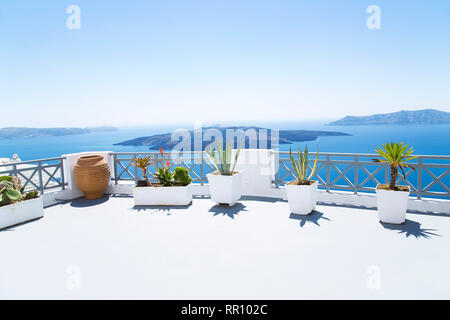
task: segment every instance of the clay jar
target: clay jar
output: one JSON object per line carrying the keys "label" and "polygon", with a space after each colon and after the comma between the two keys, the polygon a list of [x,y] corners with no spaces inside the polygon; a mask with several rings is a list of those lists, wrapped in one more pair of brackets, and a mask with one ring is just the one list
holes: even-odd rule
{"label": "clay jar", "polygon": [[110,180],[110,175],[111,171],[107,162],[101,155],[90,155],[88,156],[83,156],[79,158],[74,168],[74,174],[75,182],[78,187],[84,194],[86,199],[91,200],[102,198]]}

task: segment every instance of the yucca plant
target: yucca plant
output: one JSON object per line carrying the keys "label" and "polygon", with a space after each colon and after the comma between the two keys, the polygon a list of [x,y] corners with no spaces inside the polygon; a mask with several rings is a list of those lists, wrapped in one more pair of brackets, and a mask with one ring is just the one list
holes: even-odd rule
{"label": "yucca plant", "polygon": [[398,176],[398,169],[400,168],[405,179],[404,167],[409,168],[416,169],[405,163],[417,158],[416,156],[411,156],[414,151],[414,149],[407,144],[402,143],[404,142],[397,143],[392,142],[381,145],[383,148],[378,147],[375,151],[384,159],[372,159],[376,162],[380,162],[389,164],[390,168],[390,177],[389,190],[397,190],[397,186],[396,184]]}
{"label": "yucca plant", "polygon": [[[240,153],[241,147],[238,148],[234,157],[234,161],[232,161],[232,144],[227,144],[224,150],[223,148],[221,140],[216,140],[216,151],[211,146],[209,150],[207,149],[205,150],[209,160],[220,174],[221,175],[232,175],[236,166],[238,158]],[[217,156],[216,154],[217,150]]]}
{"label": "yucca plant", "polygon": [[132,165],[142,170],[142,174],[148,186],[150,183],[147,172],[148,172],[148,167],[152,165],[153,163],[151,155],[150,156],[142,157],[137,157],[132,163]]}
{"label": "yucca plant", "polygon": [[299,147],[298,149],[297,160],[295,160],[292,152],[292,148],[290,148],[290,159],[294,174],[299,185],[307,185],[311,184],[311,179],[316,172],[316,168],[318,161],[319,152],[317,151],[315,160],[310,174],[308,175],[309,168],[308,161],[308,149],[306,145],[303,153]]}

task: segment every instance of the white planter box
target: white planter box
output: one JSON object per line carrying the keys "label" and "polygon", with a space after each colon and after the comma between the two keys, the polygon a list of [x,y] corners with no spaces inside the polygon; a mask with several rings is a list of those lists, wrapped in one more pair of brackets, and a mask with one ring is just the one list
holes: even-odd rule
{"label": "white planter box", "polygon": [[136,206],[182,206],[190,204],[192,201],[192,194],[191,185],[186,186],[158,187],[134,187],[134,202]]}
{"label": "white planter box", "polygon": [[37,198],[23,201],[0,207],[0,229],[12,226],[44,216],[43,201],[41,196]]}
{"label": "white planter box", "polygon": [[211,198],[211,200],[217,204],[227,204],[232,206],[241,198],[242,192],[243,175],[243,171],[239,171],[232,175],[227,176],[218,174],[217,172],[207,174],[208,181]]}
{"label": "white planter box", "polygon": [[286,190],[288,201],[289,206],[291,213],[302,215],[307,215],[311,213],[316,207],[317,199],[317,191],[318,183],[316,180],[313,184],[309,185],[294,185],[286,184]]}
{"label": "white planter box", "polygon": [[376,190],[377,200],[377,205],[379,220],[382,222],[396,224],[400,224],[404,223],[406,219],[406,215],[409,193],[409,191],[398,191],[378,189],[378,186]]}

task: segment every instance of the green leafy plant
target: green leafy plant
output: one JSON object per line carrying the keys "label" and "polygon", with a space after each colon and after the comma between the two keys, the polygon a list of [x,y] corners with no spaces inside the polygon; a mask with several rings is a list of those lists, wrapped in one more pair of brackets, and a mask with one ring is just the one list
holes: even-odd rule
{"label": "green leafy plant", "polygon": [[296,161],[293,155],[291,147],[290,150],[290,159],[294,174],[296,178],[297,185],[307,185],[311,184],[311,179],[316,172],[316,168],[318,161],[319,152],[317,151],[315,160],[310,174],[308,175],[309,168],[308,161],[308,149],[306,145],[303,153],[299,147]]}
{"label": "green leafy plant", "polygon": [[0,176],[0,206],[2,206],[25,200],[28,200],[39,197],[39,191],[32,191],[24,194],[24,189],[22,186],[21,180],[17,177],[13,176],[14,177],[6,176]]}
{"label": "green leafy plant", "polygon": [[382,148],[378,147],[375,151],[384,159],[373,159],[373,161],[385,163],[389,164],[390,168],[390,177],[389,190],[399,190],[396,184],[398,176],[398,170],[400,169],[405,179],[404,168],[409,168],[416,169],[405,163],[417,158],[416,156],[412,156],[414,149],[407,144],[402,143],[404,142],[397,143],[391,142],[391,143],[382,144]]}
{"label": "green leafy plant", "polygon": [[[209,150],[207,149],[205,150],[209,160],[220,174],[221,175],[232,175],[234,171],[240,153],[241,147],[237,149],[234,159],[234,163],[232,160],[232,145],[228,144],[223,150],[222,142],[219,139],[216,143],[216,151],[211,146]],[[217,150],[217,156],[216,154]]]}
{"label": "green leafy plant", "polygon": [[155,174],[153,175],[159,182],[162,186],[167,186],[165,187],[172,186],[173,186],[175,182],[174,175],[169,168],[165,167],[161,167],[163,168],[159,168]]}
{"label": "green leafy plant", "polygon": [[174,170],[174,175],[173,175],[175,182],[184,186],[185,186],[189,185],[192,181],[192,179],[189,174],[189,170],[183,167],[176,167]]}
{"label": "green leafy plant", "polygon": [[170,153],[164,153],[163,149],[161,147],[159,151],[159,156],[156,158],[157,164],[159,168],[157,169],[155,174],[153,174],[153,177],[157,179],[162,186],[167,186],[165,187],[173,186],[175,183],[174,175],[171,169],[172,164],[170,160]]}
{"label": "green leafy plant", "polygon": [[148,167],[152,165],[153,163],[152,159],[151,161],[151,156],[148,156],[144,157],[137,157],[132,163],[132,165],[140,169],[148,187],[150,184],[150,182],[148,176]]}
{"label": "green leafy plant", "polygon": [[[176,184],[182,185],[186,185],[190,184],[192,180],[187,169],[180,167],[175,168],[174,172],[171,171],[172,164],[170,160],[170,153],[164,153],[162,148],[159,149],[159,155],[155,155],[154,160],[152,160],[152,156],[142,157],[138,157],[134,160],[132,164],[137,168],[141,169],[145,181],[141,180],[137,182],[137,187],[144,186],[151,186],[151,183],[149,179],[150,174],[154,179],[158,180],[159,184],[166,187],[172,186]],[[156,172],[153,174],[149,173],[148,168],[154,164],[157,166]]]}

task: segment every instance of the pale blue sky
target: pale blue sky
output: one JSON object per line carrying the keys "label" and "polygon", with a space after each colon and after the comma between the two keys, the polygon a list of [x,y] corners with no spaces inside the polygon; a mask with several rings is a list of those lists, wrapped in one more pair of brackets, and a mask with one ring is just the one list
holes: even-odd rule
{"label": "pale blue sky", "polygon": [[[450,1],[401,1],[331,0],[327,1],[273,0],[158,0],[139,1],[73,0],[0,0],[0,101],[1,107],[0,126],[54,126],[123,125],[204,121],[215,122],[234,120],[303,120],[341,117],[347,114],[364,114],[430,107],[450,111]],[[67,7],[73,3],[81,8],[81,30],[66,29]],[[367,30],[367,7],[374,4],[381,8],[381,30]]]}

